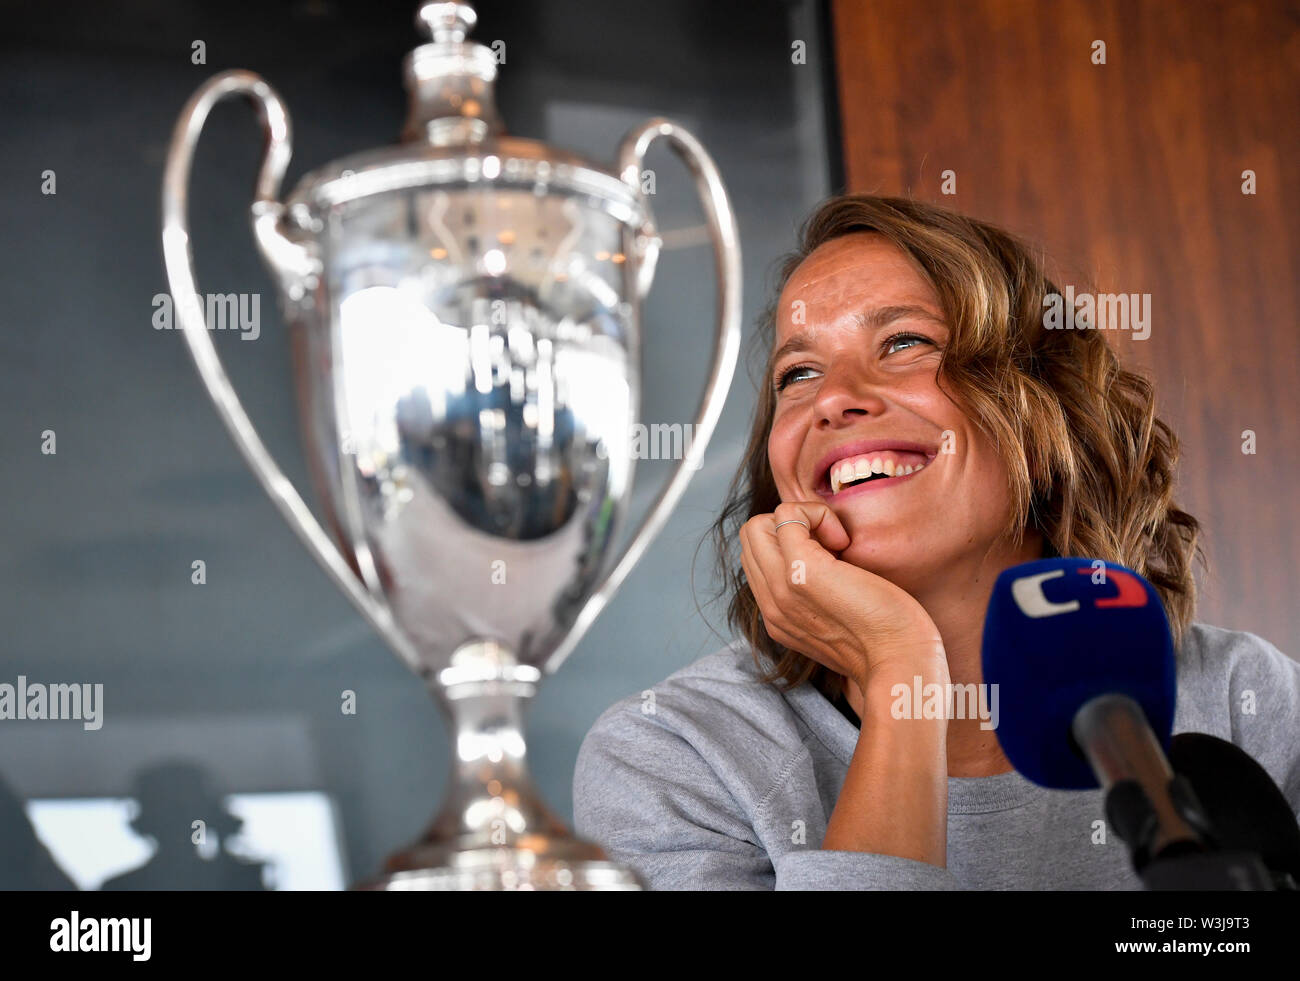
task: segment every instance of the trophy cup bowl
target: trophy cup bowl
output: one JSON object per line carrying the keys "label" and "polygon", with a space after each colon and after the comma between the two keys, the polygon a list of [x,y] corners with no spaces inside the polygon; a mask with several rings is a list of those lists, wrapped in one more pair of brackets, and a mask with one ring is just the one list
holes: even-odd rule
{"label": "trophy cup bowl", "polygon": [[[449,723],[454,760],[442,807],[420,840],[389,860],[382,875],[364,889],[636,889],[636,876],[572,834],[543,802],[527,773],[522,713],[544,675],[556,671],[666,521],[699,464],[724,403],[739,350],[740,260],[734,217],[715,165],[694,137],[669,120],[651,119],[625,136],[612,171],[536,142],[504,135],[492,95],[496,63],[488,48],[466,41],[475,13],[464,3],[425,3],[416,19],[433,37],[406,58],[411,107],[401,144],[347,157],[307,175],[283,203],[277,195],[291,152],[290,120],[280,98],[260,76],[243,70],[217,74],[195,92],[178,118],[164,172],[162,236],[169,285],[198,374],[245,460],[314,557],[404,662],[426,682]],[[212,105],[234,94],[250,99],[263,124],[266,145],[250,211],[255,241],[278,286],[290,335],[303,444],[328,533],[266,450],[224,372],[203,320],[189,244],[187,189],[194,148]],[[684,456],[621,555],[614,553],[635,474],[629,439],[641,407],[641,302],[651,286],[660,241],[641,181],[644,152],[657,138],[666,138],[693,175],[709,225],[718,279],[716,331],[710,375]]]}

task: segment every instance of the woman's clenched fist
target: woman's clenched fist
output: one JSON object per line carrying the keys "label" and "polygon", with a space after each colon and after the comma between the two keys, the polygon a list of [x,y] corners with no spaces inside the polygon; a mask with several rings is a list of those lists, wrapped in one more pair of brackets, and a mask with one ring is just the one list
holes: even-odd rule
{"label": "woman's clenched fist", "polygon": [[753,516],[741,527],[742,565],[770,636],[783,646],[801,653],[853,681],[865,691],[872,677],[888,669],[891,677],[906,676],[914,668],[946,667],[941,638],[931,618],[916,599],[887,580],[835,557],[849,545],[850,537],[832,510],[822,502],[789,502],[780,504],[774,513]]}

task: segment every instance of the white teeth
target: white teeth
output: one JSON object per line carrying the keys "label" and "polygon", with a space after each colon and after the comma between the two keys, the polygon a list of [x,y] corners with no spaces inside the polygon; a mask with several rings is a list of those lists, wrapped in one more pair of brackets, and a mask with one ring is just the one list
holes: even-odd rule
{"label": "white teeth", "polygon": [[880,474],[888,477],[903,476],[916,472],[924,468],[925,464],[912,466],[896,463],[893,459],[878,457],[874,458],[860,457],[853,460],[846,460],[830,466],[829,477],[832,494],[838,494],[844,485],[876,474]]}
{"label": "white teeth", "polygon": [[830,470],[830,476],[833,494],[839,492],[841,486],[854,480],[859,476],[854,463],[847,460],[832,466]]}

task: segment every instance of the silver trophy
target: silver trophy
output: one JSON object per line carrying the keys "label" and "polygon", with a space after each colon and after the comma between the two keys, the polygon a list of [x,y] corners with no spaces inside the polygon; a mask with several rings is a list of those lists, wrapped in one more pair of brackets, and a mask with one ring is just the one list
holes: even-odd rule
{"label": "silver trophy", "polygon": [[[416,20],[432,37],[404,61],[411,107],[400,144],[347,157],[306,176],[285,203],[277,195],[291,152],[290,120],[276,92],[256,73],[228,70],[203,83],[181,111],[167,157],[162,196],[162,237],[169,286],[198,374],[247,463],[312,554],[405,663],[424,679],[449,718],[453,761],[443,806],[420,840],[389,860],[382,876],[365,887],[395,889],[636,889],[636,875],[569,831],[540,798],[526,769],[523,717],[526,701],[569,654],[664,524],[700,463],[729,389],[740,342],[740,256],[734,217],[716,167],[697,139],[669,120],[651,119],[625,136],[613,171],[534,141],[505,136],[493,101],[497,59],[488,47],[465,40],[477,17],[466,3],[435,2],[422,5]],[[303,439],[328,534],[265,448],[230,384],[209,336],[196,286],[187,220],[187,186],[195,144],[212,105],[232,94],[250,99],[265,129],[265,148],[251,209],[254,238],[280,289],[292,346]],[[657,137],[666,138],[693,174],[709,225],[718,280],[716,333],[711,373],[684,457],[620,556],[614,550],[635,471],[630,436],[640,414],[641,304],[651,285],[660,242],[642,185],[644,152]]]}

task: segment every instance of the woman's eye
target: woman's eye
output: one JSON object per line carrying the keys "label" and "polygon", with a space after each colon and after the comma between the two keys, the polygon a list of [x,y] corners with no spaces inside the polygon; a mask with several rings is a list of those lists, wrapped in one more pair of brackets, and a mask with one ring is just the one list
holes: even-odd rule
{"label": "woman's eye", "polygon": [[781,391],[789,384],[800,379],[800,375],[806,372],[812,372],[814,369],[806,365],[797,365],[789,368],[780,373],[776,382],[776,391]]}
{"label": "woman's eye", "polygon": [[[912,333],[901,333],[892,336],[885,341],[885,349],[886,353],[894,353],[896,345],[914,341],[933,344],[930,338],[920,335]],[[900,349],[905,350],[913,346],[910,342],[905,345],[907,346]]]}

